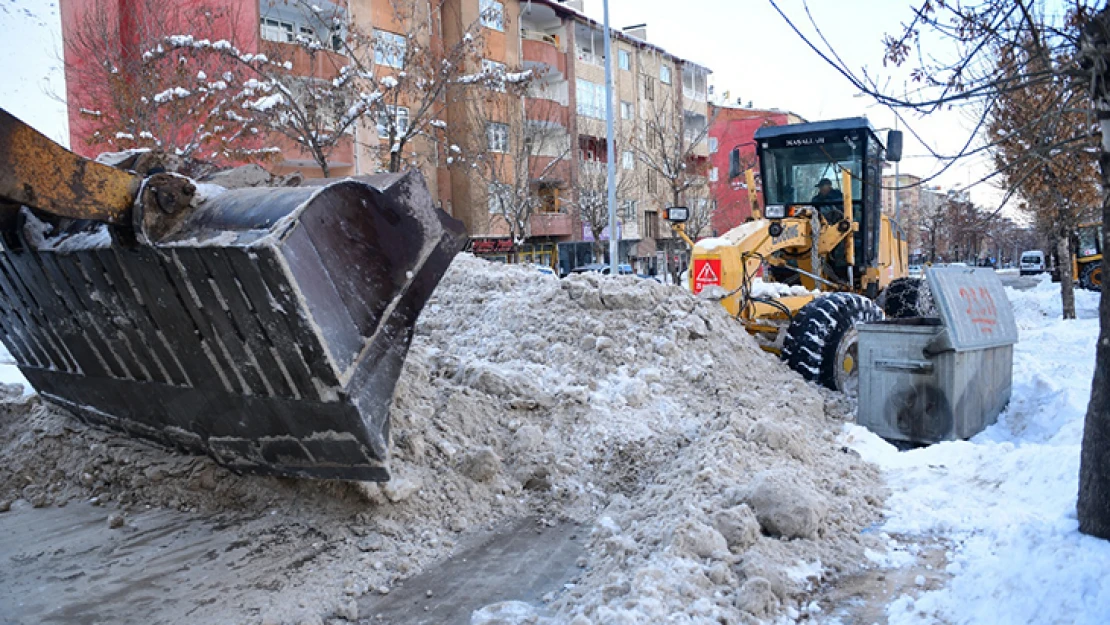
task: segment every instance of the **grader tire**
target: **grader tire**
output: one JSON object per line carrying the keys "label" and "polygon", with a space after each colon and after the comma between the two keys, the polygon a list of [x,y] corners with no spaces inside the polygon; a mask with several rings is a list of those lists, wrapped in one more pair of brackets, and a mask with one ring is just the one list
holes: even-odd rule
{"label": "grader tire", "polygon": [[1102,262],[1091,262],[1086,264],[1081,268],[1080,273],[1079,281],[1082,288],[1093,291],[1100,291],[1102,287]]}
{"label": "grader tire", "polygon": [[938,315],[933,297],[926,280],[906,277],[894,280],[880,295],[877,302],[888,318],[936,317]]}
{"label": "grader tire", "polygon": [[831,389],[852,394],[858,389],[858,341],[857,324],[881,320],[884,313],[874,302],[860,295],[849,293],[834,293],[814,300],[799,310],[788,328],[782,355],[787,365],[805,378]]}

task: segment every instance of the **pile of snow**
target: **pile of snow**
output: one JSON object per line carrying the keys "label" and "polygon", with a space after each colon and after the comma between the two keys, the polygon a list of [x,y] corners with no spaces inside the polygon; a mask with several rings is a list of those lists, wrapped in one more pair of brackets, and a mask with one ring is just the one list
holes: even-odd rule
{"label": "pile of snow", "polygon": [[[384,592],[452,552],[461,538],[525,516],[569,519],[592,527],[580,580],[543,609],[559,623],[742,622],[811,612],[806,595],[817,585],[872,565],[865,554],[885,549],[876,536],[861,531],[878,520],[884,492],[877,471],[837,442],[844,418],[819,392],[762,350],[720,306],[651,280],[583,274],[556,281],[527,267],[495,265],[464,254],[458,257],[421,315],[392,406],[393,482],[352,486],[233,475],[204,458],[175,455],[117,434],[93,430],[33,399],[6,402],[0,423],[0,509],[17,498],[39,507],[87,499],[135,513],[149,506],[175,508],[239,528],[267,520],[266,532],[237,530],[247,536],[311,532],[320,556],[293,571],[270,566],[211,596],[192,597],[207,608],[193,623],[239,622],[245,614],[279,622],[349,615],[350,596]],[[280,560],[284,542],[256,540],[251,548]],[[168,613],[148,615],[153,622],[173,620]]]}
{"label": "pile of snow", "polygon": [[525,268],[495,266],[465,255],[459,257],[422,317],[413,349],[429,358],[409,359],[434,368],[415,388],[401,387],[397,396],[403,414],[416,393],[425,394],[422,411],[437,412],[431,429],[399,417],[397,431],[423,432],[424,448],[472,444],[472,431],[485,432],[477,438],[494,442],[500,437],[489,406],[470,417],[469,402],[447,390],[469,387],[464,396],[473,398],[476,390],[497,397],[502,406],[517,407],[506,422],[520,440],[495,448],[507,471],[552,482],[554,498],[548,511],[594,523],[584,577],[552,605],[557,621],[574,623],[735,622],[800,612],[805,594],[817,583],[865,566],[864,550],[884,548],[861,530],[874,521],[883,494],[875,470],[836,443],[840,422],[827,416],[823,395],[758,348],[752,338],[716,303],[696,300],[686,291],[649,280],[584,274],[561,280],[543,279]]}
{"label": "pile of snow", "polygon": [[1062,321],[1059,286],[1045,277],[1034,289],[1027,291],[1006,289],[1020,326],[1020,342],[1015,346],[1012,400],[997,423],[969,441],[944,443],[902,453],[858,425],[847,427],[846,442],[868,460],[881,466],[892,490],[884,531],[926,539],[950,540],[947,586],[916,596],[904,595],[888,607],[890,624],[929,623],[1105,623],[1110,609],[1110,542],[1079,534],[1075,510],[1083,421],[1091,390],[1098,323],[1098,294],[1076,290],[1078,320]]}
{"label": "pile of snow", "polygon": [[[1059,283],[1053,283],[1049,273],[1037,275],[1039,281],[1035,287],[1027,291],[1007,290],[1014,308],[1015,321],[1021,330],[1043,328],[1046,323],[1062,318],[1062,301]],[[1081,319],[1088,319],[1097,316],[1098,302],[1098,293],[1075,287],[1076,315]]]}
{"label": "pile of snow", "polygon": [[766,282],[761,278],[754,278],[752,281],[751,296],[756,297],[765,297],[774,298],[794,296],[801,296],[812,295],[816,296],[822,293],[818,290],[810,290],[800,285],[789,285],[777,282]]}

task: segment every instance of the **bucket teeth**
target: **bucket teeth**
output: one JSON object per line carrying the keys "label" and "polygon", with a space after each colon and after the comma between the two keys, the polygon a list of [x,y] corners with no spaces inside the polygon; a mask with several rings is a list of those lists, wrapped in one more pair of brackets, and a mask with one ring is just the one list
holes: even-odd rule
{"label": "bucket teeth", "polygon": [[83,420],[210,456],[236,470],[328,479],[388,480],[389,406],[418,314],[466,239],[461,224],[435,208],[418,172],[337,182],[320,187],[241,189],[206,196],[203,188],[187,207],[166,211],[147,205],[136,211],[134,228],[80,223],[62,231],[52,230],[27,209],[0,251],[0,334],[26,377],[43,397],[76,413]]}

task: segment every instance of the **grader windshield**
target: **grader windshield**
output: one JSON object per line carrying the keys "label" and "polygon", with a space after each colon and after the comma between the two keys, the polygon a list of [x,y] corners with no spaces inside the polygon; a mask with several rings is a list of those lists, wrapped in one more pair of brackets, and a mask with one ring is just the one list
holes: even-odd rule
{"label": "grader windshield", "polygon": [[824,204],[840,201],[832,198],[818,199],[818,183],[825,178],[832,183],[835,198],[843,198],[841,170],[848,170],[852,177],[852,199],[861,200],[862,174],[864,155],[864,141],[837,141],[821,136],[805,138],[801,137],[792,140],[803,144],[799,145],[767,148],[763,150],[764,187],[765,201],[768,205]]}

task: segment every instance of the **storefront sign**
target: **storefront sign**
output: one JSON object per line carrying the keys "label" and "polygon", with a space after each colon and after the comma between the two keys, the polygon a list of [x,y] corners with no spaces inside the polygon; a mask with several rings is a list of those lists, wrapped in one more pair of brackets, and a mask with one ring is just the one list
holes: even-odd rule
{"label": "storefront sign", "polygon": [[475,239],[471,241],[471,252],[476,255],[489,254],[504,254],[512,251],[513,246],[511,239],[505,238],[499,239]]}

